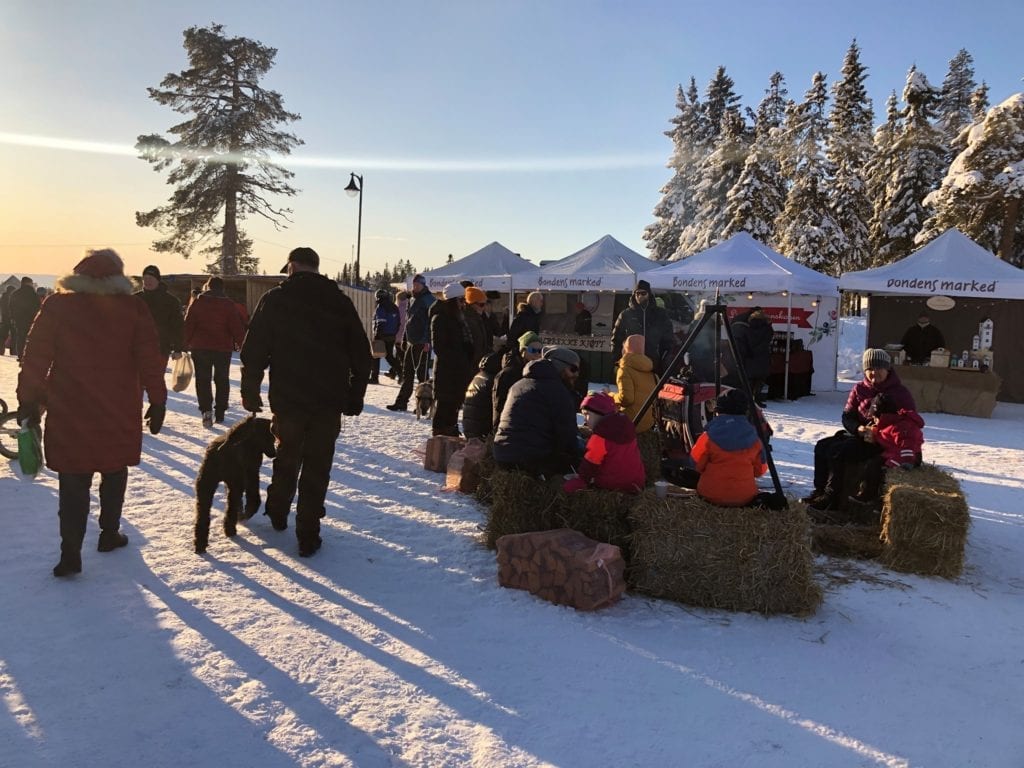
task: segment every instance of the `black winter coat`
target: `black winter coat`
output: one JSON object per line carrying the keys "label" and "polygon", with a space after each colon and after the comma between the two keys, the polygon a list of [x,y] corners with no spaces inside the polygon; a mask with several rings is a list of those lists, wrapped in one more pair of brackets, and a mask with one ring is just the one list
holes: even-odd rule
{"label": "black winter coat", "polygon": [[244,398],[256,399],[265,369],[270,368],[269,402],[274,414],[298,414],[326,411],[357,415],[361,410],[370,372],[369,341],[360,319],[351,301],[332,280],[320,274],[304,271],[295,273],[263,296],[253,314],[241,351],[241,390]]}
{"label": "black winter coat", "polygon": [[542,359],[527,364],[522,378],[512,386],[497,428],[493,449],[494,460],[503,463],[527,465],[536,464],[551,456],[578,456],[576,405],[572,394],[562,381],[556,368],[550,361]]}
{"label": "black winter coat", "polygon": [[473,348],[469,330],[459,304],[454,299],[439,302],[431,322],[431,343],[436,359],[434,371],[434,399],[450,401],[457,400],[461,403],[474,370],[473,362],[471,359]]}
{"label": "black winter coat", "polygon": [[748,379],[763,381],[768,378],[770,367],[771,344],[774,332],[771,322],[765,317],[753,317],[747,312],[739,316],[732,324],[734,339]]}
{"label": "black winter coat", "polygon": [[151,291],[145,290],[133,294],[141,299],[148,307],[152,316],[158,332],[161,353],[166,356],[173,352],[181,352],[183,340],[183,317],[180,301],[169,292],[165,284],[161,282],[156,289]]}
{"label": "black winter coat", "polygon": [[534,312],[532,308],[527,305],[524,309],[518,312],[514,317],[510,326],[506,339],[507,339],[506,348],[517,348],[519,338],[524,334],[531,331],[540,335],[540,313]]}
{"label": "black winter coat", "polygon": [[20,330],[27,333],[39,309],[41,301],[35,289],[30,285],[22,285],[11,294],[9,307],[10,321]]}
{"label": "black winter coat", "polygon": [[645,339],[645,354],[654,361],[656,373],[661,370],[663,357],[674,348],[675,342],[672,323],[667,311],[657,306],[655,300],[655,295],[651,292],[646,303],[641,306],[631,294],[628,307],[620,313],[613,326],[613,362],[622,356],[622,347],[626,338],[631,335],[643,335]]}
{"label": "black winter coat", "polygon": [[415,294],[410,301],[407,311],[407,319],[405,333],[405,342],[414,345],[429,344],[431,340],[431,327],[428,313],[437,298],[425,287],[419,294]]}
{"label": "black winter coat", "polygon": [[500,353],[493,353],[484,357],[480,362],[478,371],[471,381],[466,391],[463,407],[462,419],[463,431],[467,438],[485,438],[492,432],[494,425],[492,406],[492,393],[494,380],[501,363]]}
{"label": "black winter coat", "polygon": [[512,386],[521,379],[525,362],[517,346],[505,353],[502,362],[502,367],[495,377],[492,394],[492,417],[494,426],[498,424],[509,392]]}

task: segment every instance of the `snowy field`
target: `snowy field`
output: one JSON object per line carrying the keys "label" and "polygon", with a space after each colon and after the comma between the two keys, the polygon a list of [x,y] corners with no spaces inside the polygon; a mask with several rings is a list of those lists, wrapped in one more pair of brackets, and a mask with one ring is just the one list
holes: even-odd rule
{"label": "snowy field", "polygon": [[[338,445],[320,553],[299,560],[293,529],[276,533],[262,513],[243,526],[234,542],[223,538],[216,516],[208,555],[191,553],[192,483],[205,444],[221,427],[202,429],[192,394],[172,394],[164,432],[145,436],[142,466],[131,469],[124,521],[130,547],[107,554],[96,553],[95,501],[80,577],[59,581],[49,573],[58,556],[56,477],[46,469],[32,481],[0,462],[0,701],[0,767],[63,766],[580,766],[778,766],[899,766],[1017,768],[1024,766],[1024,406],[999,404],[990,420],[927,413],[925,458],[949,469],[963,482],[973,516],[964,577],[957,581],[914,577],[853,561],[818,559],[826,599],[817,614],[804,620],[701,610],[633,595],[598,613],[581,613],[497,586],[494,555],[480,545],[481,508],[467,497],[440,492],[441,475],[424,472],[418,452],[429,433],[429,423],[384,409],[396,392],[389,383],[370,387],[363,416],[346,419]],[[830,392],[770,406],[775,462],[789,493],[800,496],[809,490],[813,443],[837,428],[845,392]],[[851,324],[838,365],[843,377],[856,378],[864,326]],[[17,367],[12,357],[1,357],[0,394],[13,406]],[[230,421],[241,418],[235,361]]]}

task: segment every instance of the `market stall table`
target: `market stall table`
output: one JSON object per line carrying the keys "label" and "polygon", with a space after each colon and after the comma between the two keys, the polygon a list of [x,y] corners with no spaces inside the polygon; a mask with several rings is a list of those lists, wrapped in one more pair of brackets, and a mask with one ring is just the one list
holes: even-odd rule
{"label": "market stall table", "polygon": [[1000,376],[991,371],[982,371],[971,368],[951,368],[901,365],[893,367],[898,376],[913,396],[919,412],[938,412],[987,418],[991,416],[1001,384]]}

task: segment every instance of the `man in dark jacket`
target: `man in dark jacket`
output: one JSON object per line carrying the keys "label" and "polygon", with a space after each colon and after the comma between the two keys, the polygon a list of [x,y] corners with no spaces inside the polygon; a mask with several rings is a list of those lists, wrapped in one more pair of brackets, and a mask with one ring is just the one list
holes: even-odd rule
{"label": "man in dark jacket", "polygon": [[406,411],[412,394],[415,381],[426,381],[430,349],[430,325],[429,310],[435,301],[435,297],[426,286],[426,279],[421,275],[416,275],[413,280],[413,296],[408,306],[405,333],[405,342],[401,378],[401,387],[394,403],[385,407],[392,411]]}
{"label": "man in dark jacket", "polygon": [[223,423],[228,405],[230,388],[229,371],[232,352],[241,347],[244,334],[241,318],[233,301],[226,296],[222,277],[212,276],[207,281],[204,292],[188,307],[184,323],[185,347],[191,351],[195,370],[195,389],[200,413],[205,427],[210,428],[214,420],[218,423]]}
{"label": "man in dark jacket", "polygon": [[495,436],[493,454],[497,465],[543,475],[555,475],[572,471],[582,454],[576,422],[577,407],[571,388],[579,370],[579,357],[573,350],[563,347],[547,347],[542,358],[526,365],[522,379],[511,387]]}
{"label": "man in dark jacket", "polygon": [[312,248],[294,248],[283,270],[290,277],[263,296],[254,312],[241,351],[241,391],[244,408],[255,413],[263,408],[259,390],[265,368],[270,367],[269,403],[273,415],[271,428],[278,441],[271,485],[267,489],[266,512],[276,530],[285,530],[292,501],[298,488],[295,523],[300,556],[311,556],[321,547],[320,526],[342,414],[352,416],[360,415],[369,378],[369,340],[354,306],[333,281],[318,273],[319,256]]}
{"label": "man in dark jacket", "polygon": [[478,371],[467,388],[464,398],[462,424],[465,437],[485,439],[493,430],[494,426],[492,397],[494,380],[501,367],[501,352],[492,352],[481,359],[478,366]]}
{"label": "man in dark jacket", "polygon": [[941,348],[945,345],[943,335],[939,329],[930,323],[930,317],[925,313],[921,313],[916,323],[905,331],[901,341],[906,354],[907,361],[914,364],[922,364],[928,361],[933,350]]}
{"label": "man in dark jacket", "polygon": [[30,277],[25,276],[21,280],[21,286],[11,294],[10,303],[10,318],[13,326],[12,330],[13,350],[20,363],[25,342],[32,323],[39,309],[41,302]]}
{"label": "man in dark jacket", "polygon": [[161,352],[164,358],[165,366],[168,356],[178,360],[182,348],[183,336],[183,318],[181,304],[177,298],[172,295],[162,281],[159,267],[150,264],[142,272],[143,290],[135,293],[148,307],[152,315],[158,332]]}
{"label": "man in dark jacket", "polygon": [[647,281],[640,280],[629,301],[629,306],[621,312],[615,322],[613,330],[613,363],[621,357],[623,343],[628,336],[636,334],[645,336],[645,348],[647,356],[653,360],[655,373],[660,373],[664,356],[672,349],[674,343],[673,326],[666,310],[656,305],[655,297]]}
{"label": "man in dark jacket", "polygon": [[10,299],[15,290],[14,285],[8,285],[0,297],[0,355],[6,354],[8,347],[13,353],[12,324],[10,313]]}
{"label": "man in dark jacket", "polygon": [[517,311],[509,328],[507,339],[506,349],[514,347],[517,339],[527,332],[540,333],[540,322],[544,307],[544,295],[537,290],[528,294],[526,302],[517,306]]}
{"label": "man in dark jacket", "polygon": [[[397,305],[392,300],[388,291],[384,289],[378,289],[375,294],[376,304],[372,328],[374,341],[383,341],[385,352],[385,358],[393,379],[398,363],[394,356],[395,341],[399,326],[399,313]],[[370,384],[379,384],[380,364],[380,357],[373,356],[371,366]]]}
{"label": "man in dark jacket", "polygon": [[431,308],[431,343],[436,359],[434,374],[434,400],[435,408],[432,426],[432,435],[459,436],[458,416],[473,369],[472,359],[473,341],[463,308],[464,288],[458,283],[450,283],[443,291],[444,300],[435,303]]}
{"label": "man in dark jacket", "polygon": [[502,359],[502,367],[496,375],[493,386],[492,399],[492,406],[493,426],[497,428],[509,392],[512,386],[522,378],[524,366],[531,361],[540,359],[543,352],[543,346],[537,333],[529,331],[520,336],[515,346],[507,351]]}
{"label": "man in dark jacket", "polygon": [[[774,332],[771,322],[760,307],[754,307],[748,311],[737,316],[731,325],[738,352],[748,379],[753,397],[759,406],[766,406],[761,392],[770,372],[771,345]],[[732,386],[740,385],[737,376]]]}

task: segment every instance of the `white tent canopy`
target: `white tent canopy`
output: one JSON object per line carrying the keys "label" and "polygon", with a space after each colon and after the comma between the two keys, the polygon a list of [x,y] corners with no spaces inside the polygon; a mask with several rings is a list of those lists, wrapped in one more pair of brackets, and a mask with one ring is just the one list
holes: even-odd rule
{"label": "white tent canopy", "polygon": [[610,235],[606,235],[597,241],[561,260],[541,267],[536,274],[517,275],[513,281],[516,288],[574,292],[615,291],[634,291],[639,273],[646,273],[658,267],[658,263],[644,257],[622,244]]}
{"label": "white tent canopy", "polygon": [[[481,289],[508,292],[512,285],[513,276],[527,276],[538,271],[538,267],[496,241],[464,257],[438,268],[422,273],[431,292],[439,292],[449,283],[468,280]],[[411,287],[412,276],[407,277],[407,287]]]}
{"label": "white tent canopy", "polygon": [[840,290],[863,293],[909,295],[937,295],[971,297],[975,298],[1024,299],[1024,271],[1002,260],[956,229],[949,230],[904,258],[892,264],[862,271],[845,273],[839,279]]}
{"label": "white tent canopy", "polygon": [[837,279],[822,274],[780,254],[759,242],[746,232],[739,232],[725,241],[692,256],[663,266],[644,276],[654,289],[711,293],[718,289],[723,293],[748,292],[779,293],[783,291],[800,294],[825,297],[837,295]]}

